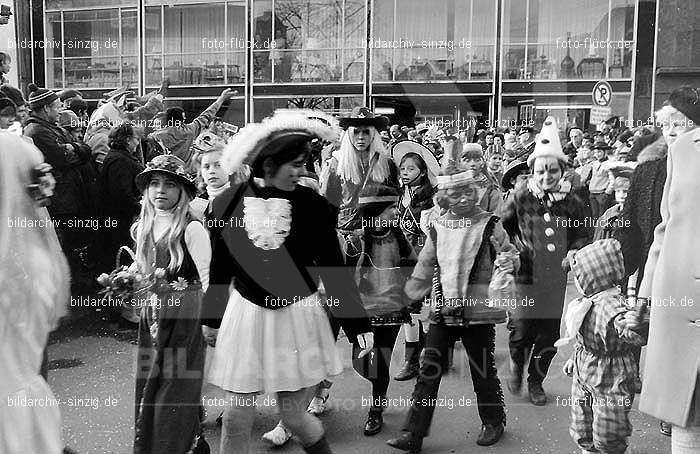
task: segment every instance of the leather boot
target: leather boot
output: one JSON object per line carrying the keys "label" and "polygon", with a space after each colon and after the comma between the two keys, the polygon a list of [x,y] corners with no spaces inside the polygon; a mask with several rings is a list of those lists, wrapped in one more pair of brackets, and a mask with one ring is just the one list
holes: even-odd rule
{"label": "leather boot", "polygon": [[405,361],[398,373],[394,376],[394,380],[399,381],[406,381],[415,378],[419,372],[419,359],[421,351],[421,342],[405,342]]}
{"label": "leather boot", "polygon": [[372,436],[378,434],[382,430],[383,424],[383,407],[371,407],[369,411],[367,420],[364,427],[364,436]]}
{"label": "leather boot", "polygon": [[309,454],[332,454],[332,452],[324,434],[321,439],[312,445],[304,447],[304,451]]}
{"label": "leather boot", "polygon": [[408,452],[410,454],[419,454],[421,453],[423,437],[416,436],[409,432],[404,432],[401,436],[397,438],[388,440],[387,443],[390,446],[397,449]]}

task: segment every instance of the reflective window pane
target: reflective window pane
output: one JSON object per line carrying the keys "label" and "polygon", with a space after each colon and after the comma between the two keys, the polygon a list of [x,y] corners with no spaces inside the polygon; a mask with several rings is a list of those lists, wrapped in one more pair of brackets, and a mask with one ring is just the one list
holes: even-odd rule
{"label": "reflective window pane", "polygon": [[98,7],[100,8],[126,6],[138,6],[138,0],[46,0],[46,10],[64,10],[69,9],[92,8]]}
{"label": "reflective window pane", "polygon": [[61,32],[61,13],[57,12],[55,13],[47,13],[45,16],[45,39],[46,57],[51,58],[62,57],[62,44],[63,42]]}

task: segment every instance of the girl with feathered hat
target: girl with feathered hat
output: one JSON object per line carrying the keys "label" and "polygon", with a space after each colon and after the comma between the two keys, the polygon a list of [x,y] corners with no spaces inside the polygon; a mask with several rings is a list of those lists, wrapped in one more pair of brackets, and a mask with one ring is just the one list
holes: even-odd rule
{"label": "girl with feathered hat", "polygon": [[[262,122],[249,124],[228,142],[221,162],[230,175],[246,162],[251,165],[253,177],[248,182],[232,186],[214,199],[209,218],[213,249],[209,287],[205,295],[201,317],[206,341],[216,348],[208,380],[227,392],[230,399],[223,416],[221,452],[250,452],[256,395],[275,392],[277,405],[283,423],[299,440],[307,453],[326,454],[331,452],[320,421],[306,410],[310,390],[324,379],[342,372],[342,364],[335,347],[335,340],[326,310],[340,323],[351,341],[359,347],[359,357],[365,356],[373,348],[373,334],[351,273],[344,264],[335,229],[335,214],[327,201],[313,190],[298,184],[314,137],[332,140],[334,131],[322,122],[303,115],[276,115]],[[328,299],[321,298],[317,290],[322,279]]]}

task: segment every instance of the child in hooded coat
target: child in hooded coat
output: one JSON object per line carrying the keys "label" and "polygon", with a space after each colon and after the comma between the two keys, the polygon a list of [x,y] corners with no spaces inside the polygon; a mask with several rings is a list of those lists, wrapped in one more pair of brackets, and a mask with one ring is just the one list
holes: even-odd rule
{"label": "child in hooded coat", "polygon": [[573,376],[570,434],[583,452],[624,453],[628,445],[627,439],[633,431],[629,416],[635,394],[635,382],[638,371],[638,364],[634,353],[635,347],[645,344],[642,337],[630,329],[626,315],[629,311],[624,304],[625,299],[617,285],[624,275],[624,262],[619,241],[613,239],[605,239],[594,242],[574,253],[571,263],[576,285],[583,296],[570,302],[566,315],[567,338],[557,340],[556,346],[564,345],[575,337],[576,344],[573,356],[564,366],[564,372],[569,376]]}

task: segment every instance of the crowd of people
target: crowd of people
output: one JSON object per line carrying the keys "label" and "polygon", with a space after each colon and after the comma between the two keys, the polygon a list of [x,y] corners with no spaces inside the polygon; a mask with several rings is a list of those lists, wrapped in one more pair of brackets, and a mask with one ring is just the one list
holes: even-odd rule
{"label": "crowd of people", "polygon": [[[138,453],[210,453],[203,429],[202,385],[207,381],[227,393],[227,404],[217,420],[221,427],[220,453],[250,452],[256,395],[275,393],[280,422],[262,437],[277,446],[294,436],[308,454],[332,453],[320,419],[332,392],[332,379],[344,369],[336,346],[341,328],[350,342],[353,368],[371,387],[371,400],[362,434],[371,437],[381,432],[391,378],[389,369],[396,342],[403,330],[405,358],[394,380],[416,380],[402,432],[386,443],[400,450],[418,454],[430,430],[442,376],[450,369],[455,341],[461,341],[468,356],[480,423],[477,445],[494,446],[506,430],[506,403],[495,361],[496,325],[507,328],[510,365],[505,384],[511,394],[520,395],[525,381],[528,400],[537,407],[548,404],[544,384],[558,347],[576,342],[563,371],[572,378],[571,437],[581,452],[624,453],[632,433],[629,413],[638,392],[640,410],[662,420],[676,454],[700,450],[700,307],[676,302],[700,299],[696,196],[700,191],[700,89],[677,88],[651,124],[630,130],[614,117],[589,133],[579,126],[562,131],[553,116],[545,119],[539,132],[530,124],[515,129],[451,130],[424,123],[411,127],[395,125],[363,106],[338,119],[319,111],[283,110],[230,136],[216,128],[216,114],[233,94],[227,89],[200,115],[189,123],[182,108],[165,106],[167,79],[158,91],[140,98],[123,89],[108,93],[93,112],[77,90],[53,91],[29,85],[27,101],[21,91],[4,83],[0,88],[0,148],[0,214],[0,281],[3,285],[0,357],[7,366],[0,397],[54,398],[46,382],[46,340],[65,311],[69,296],[92,291],[98,274],[111,272],[124,245],[133,249],[133,263],[124,272],[142,284],[110,311],[116,328],[138,330],[133,452]],[[0,452],[69,453],[62,443],[60,414],[54,406],[19,407],[0,405]],[[580,296],[566,305],[565,294],[570,276]],[[640,372],[640,351],[647,346],[645,372]]]}

